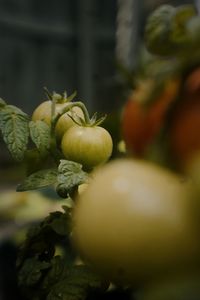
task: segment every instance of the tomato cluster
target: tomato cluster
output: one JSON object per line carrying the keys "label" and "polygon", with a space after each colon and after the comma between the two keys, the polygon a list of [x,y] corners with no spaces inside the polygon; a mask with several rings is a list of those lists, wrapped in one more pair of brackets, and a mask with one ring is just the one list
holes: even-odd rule
{"label": "tomato cluster", "polygon": [[112,149],[113,145],[111,137],[107,130],[100,126],[98,126],[99,122],[93,119],[85,121],[83,111],[76,101],[72,107],[71,102],[63,103],[56,102],[54,115],[52,115],[52,100],[42,102],[33,112],[32,119],[33,121],[42,120],[50,126],[53,126],[54,119],[59,116],[56,121],[54,133],[58,143],[58,147],[60,147],[65,158],[82,164],[87,169],[91,169],[98,165],[106,162],[112,154]]}

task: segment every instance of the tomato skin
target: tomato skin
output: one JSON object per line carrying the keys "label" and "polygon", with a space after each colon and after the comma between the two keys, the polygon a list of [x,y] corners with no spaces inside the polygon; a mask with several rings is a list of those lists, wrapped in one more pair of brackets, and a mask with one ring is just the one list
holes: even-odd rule
{"label": "tomato skin", "polygon": [[[45,122],[50,126],[51,122],[51,109],[52,101],[48,100],[50,101],[45,101],[40,104],[34,111],[32,115],[32,120],[34,121],[41,120]],[[58,112],[67,105],[65,104],[56,104],[56,112]]]}
{"label": "tomato skin", "polygon": [[71,115],[74,113],[78,115],[78,116],[83,118],[84,120],[84,115],[82,111],[79,107],[76,106],[72,108],[71,111],[68,112],[62,115],[59,119],[56,125],[55,129],[56,135],[59,141],[60,140],[61,140],[65,132],[71,127],[75,125],[74,121],[68,116]]}
{"label": "tomato skin", "polygon": [[[59,141],[60,140],[64,134],[69,128],[75,124],[72,119],[67,114],[71,115],[71,111],[75,113],[80,117],[84,117],[82,110],[78,107],[76,107],[76,106],[72,108],[72,110],[67,112],[60,117],[56,125],[55,130],[56,135]],[[42,120],[48,124],[50,127],[51,123],[51,109],[52,101],[48,100],[50,101],[45,101],[40,104],[34,111],[32,116],[32,120],[34,121],[38,120]],[[57,103],[56,106],[56,113],[58,113],[68,105],[70,103]]]}
{"label": "tomato skin", "polygon": [[192,208],[192,202],[186,195],[189,187],[181,182],[179,177],[150,163],[144,161],[123,159],[108,163],[102,167],[97,168],[87,189],[81,194],[77,200],[73,216],[73,242],[83,257],[87,260],[99,271],[111,280],[123,285],[141,285],[155,278],[166,274],[166,272],[181,270],[190,266],[196,266],[199,253],[199,243],[198,233],[193,219]]}
{"label": "tomato skin", "polygon": [[88,127],[86,126],[73,126],[65,133],[62,139],[61,146],[62,151],[64,155],[67,159],[75,161],[80,163],[87,168],[92,168],[107,161],[111,155],[113,146],[112,139],[110,135],[107,130],[99,126]]}
{"label": "tomato skin", "polygon": [[[140,101],[141,94],[142,92],[138,91],[134,92],[130,98],[125,105],[122,116],[122,120],[121,124],[122,130],[122,135],[126,143],[127,149],[131,152],[139,156],[143,155],[147,147],[153,140],[156,135],[162,127],[164,123],[166,113],[170,105],[173,101],[177,95],[180,82],[177,78],[173,80],[169,80],[165,85],[164,89],[154,102],[147,107]],[[143,93],[146,93],[145,89]]]}

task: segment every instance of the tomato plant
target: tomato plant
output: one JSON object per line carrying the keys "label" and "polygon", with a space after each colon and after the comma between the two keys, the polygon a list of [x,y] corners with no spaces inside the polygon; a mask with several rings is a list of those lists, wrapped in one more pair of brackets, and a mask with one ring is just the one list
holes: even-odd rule
{"label": "tomato plant", "polygon": [[189,185],[181,181],[180,177],[151,163],[145,161],[121,159],[111,162],[94,172],[92,179],[86,190],[78,198],[73,217],[73,240],[83,258],[87,260],[106,276],[118,283],[125,284],[141,285],[154,279],[163,276],[168,272],[175,273],[180,271],[184,268],[195,268],[199,258],[199,248],[200,244],[198,236],[192,202],[188,193]]}
{"label": "tomato plant", "polygon": [[[182,175],[169,170],[172,164],[166,164],[168,169],[147,161],[152,159],[151,154],[165,156],[166,152],[170,159],[174,159],[177,165],[189,160],[199,152],[200,129],[199,116],[200,69],[199,34],[200,19],[192,6],[188,5],[175,8],[168,5],[158,10],[149,18],[145,32],[146,46],[152,54],[152,63],[148,63],[131,73],[135,75],[134,90],[124,107],[122,115],[122,141],[115,121],[110,118],[112,133],[115,142],[119,147],[112,156],[116,160],[109,162],[112,153],[113,143],[110,133],[100,125],[104,118],[96,120],[96,115],[90,116],[83,102],[74,100],[76,92],[70,96],[53,93],[52,95],[46,90],[48,98],[38,106],[30,117],[19,108],[0,99],[0,126],[1,134],[13,158],[26,166],[27,176],[15,189],[20,192],[51,187],[58,196],[64,198],[62,210],[50,213],[45,219],[31,227],[19,251],[16,266],[19,286],[26,298],[31,300],[76,299],[82,300],[102,297],[108,299],[111,291],[120,289],[123,297],[130,288],[130,295],[139,300],[158,300],[185,297],[178,289],[184,284],[193,296],[200,276],[199,205],[199,173],[199,156]],[[131,154],[140,158],[119,159],[116,155],[125,156]],[[124,140],[128,151],[124,150]]]}
{"label": "tomato plant", "polygon": [[[51,186],[60,197],[65,198],[65,205],[63,209],[52,213],[29,231],[21,249],[18,254],[17,266],[18,284],[26,299],[55,299],[58,295],[63,299],[69,299],[72,293],[78,299],[84,299],[91,292],[104,291],[108,288],[108,284],[86,264],[77,265],[76,254],[70,244],[71,226],[71,213],[75,195],[85,189],[89,180],[90,174],[82,169],[87,165],[91,169],[98,164],[106,162],[112,152],[112,139],[108,131],[99,126],[105,117],[97,120],[95,115],[90,119],[87,109],[83,103],[79,101],[70,102],[70,99],[74,98],[74,94],[68,98],[55,94],[49,96],[53,99],[44,102],[36,108],[31,118],[21,110],[15,106],[7,104],[4,100],[0,99],[0,127],[3,138],[11,154],[16,161],[21,162],[25,165],[28,173],[24,181],[17,186],[17,191],[22,192]],[[81,147],[72,146],[75,156],[70,160],[64,159],[61,150],[65,153],[70,149],[66,145],[65,136],[73,129],[78,130],[84,130]],[[72,132],[72,136],[67,141],[75,142],[79,136]],[[64,140],[60,149],[60,139],[64,132]],[[61,255],[56,255],[57,247],[61,247]],[[66,123],[75,125],[67,129]]]}

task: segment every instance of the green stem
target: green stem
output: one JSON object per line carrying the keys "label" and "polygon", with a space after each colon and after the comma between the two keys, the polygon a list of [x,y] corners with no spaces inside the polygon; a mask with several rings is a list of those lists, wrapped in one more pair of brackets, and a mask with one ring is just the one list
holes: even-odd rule
{"label": "green stem", "polygon": [[45,87],[43,88],[45,92],[48,99],[51,100],[52,100],[52,96],[48,89],[46,88],[48,87]]}
{"label": "green stem", "polygon": [[58,120],[63,114],[67,112],[74,107],[78,107],[81,108],[82,111],[84,115],[85,122],[88,124],[90,123],[90,118],[87,110],[84,104],[80,101],[79,102],[69,103],[68,103],[66,107],[63,108],[61,112],[60,112],[56,115],[53,117],[52,122],[52,127],[53,133],[55,128],[55,127]]}
{"label": "green stem", "polygon": [[54,121],[56,110],[56,99],[54,98],[52,98],[51,111],[51,137],[54,137],[54,130],[55,128]]}
{"label": "green stem", "polygon": [[50,141],[49,150],[56,163],[60,160],[60,154],[57,148],[57,143],[55,133],[55,127],[54,120],[56,113],[56,98],[52,97],[51,112],[51,120],[50,137]]}
{"label": "green stem", "polygon": [[74,105],[80,107],[84,115],[85,122],[88,124],[90,123],[90,117],[87,109],[84,104],[80,101],[79,102],[75,102],[76,105]]}

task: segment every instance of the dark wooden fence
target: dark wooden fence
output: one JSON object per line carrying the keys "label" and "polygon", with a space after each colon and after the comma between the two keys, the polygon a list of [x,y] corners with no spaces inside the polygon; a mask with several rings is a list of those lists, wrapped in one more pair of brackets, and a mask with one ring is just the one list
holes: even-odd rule
{"label": "dark wooden fence", "polygon": [[38,0],[0,0],[0,96],[6,100],[21,107],[29,113],[43,98],[43,86],[47,86],[51,90],[55,90],[61,92],[66,89],[69,93],[76,89],[80,98],[84,100],[91,110],[100,109],[106,109],[107,103],[113,100],[109,98],[109,89],[112,89],[112,81],[115,70],[115,59],[114,55],[115,39],[115,18],[117,1],[113,0]]}

